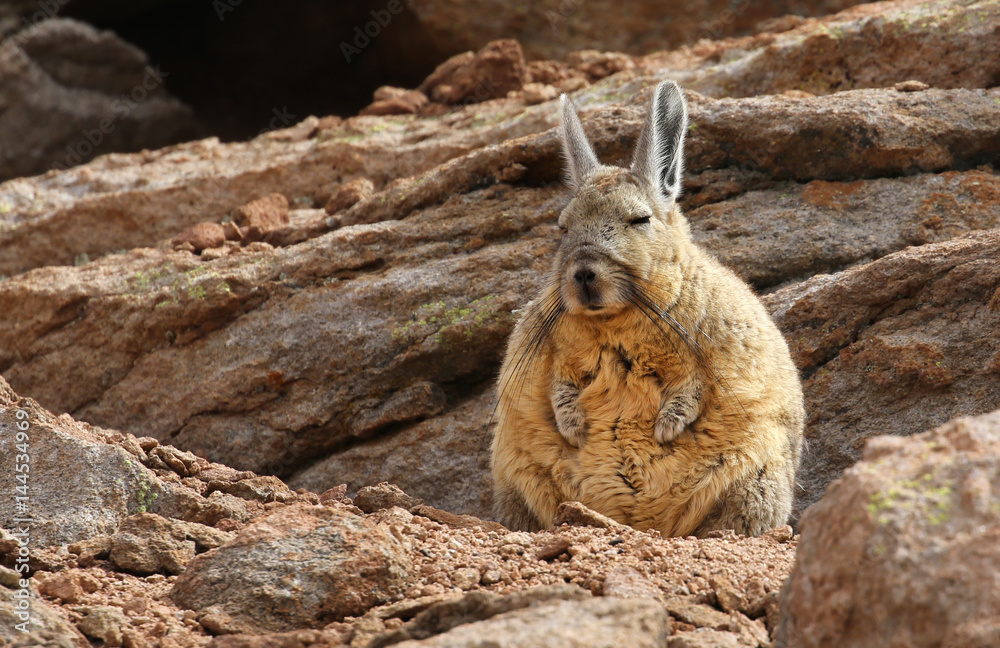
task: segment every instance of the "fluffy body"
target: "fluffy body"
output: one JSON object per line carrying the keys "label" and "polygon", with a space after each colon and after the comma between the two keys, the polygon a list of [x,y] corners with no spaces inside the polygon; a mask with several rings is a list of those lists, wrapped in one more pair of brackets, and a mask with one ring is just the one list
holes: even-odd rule
{"label": "fluffy body", "polygon": [[[679,97],[677,86],[659,87],[631,169],[599,165],[582,150],[567,151],[575,195],[559,219],[564,233],[547,286],[526,308],[511,337],[500,376],[492,455],[496,518],[510,528],[532,530],[551,526],[558,503],[573,500],[637,529],[655,529],[670,536],[703,535],[722,528],[753,536],[786,522],[791,511],[795,474],[799,462],[804,414],[800,382],[783,337],[750,287],[692,242],[687,222],[676,203],[683,132],[676,136],[673,153],[656,148],[658,139],[670,135],[670,128],[686,129],[686,115],[669,119]],[[569,103],[563,126],[568,148],[581,147],[582,130]]]}

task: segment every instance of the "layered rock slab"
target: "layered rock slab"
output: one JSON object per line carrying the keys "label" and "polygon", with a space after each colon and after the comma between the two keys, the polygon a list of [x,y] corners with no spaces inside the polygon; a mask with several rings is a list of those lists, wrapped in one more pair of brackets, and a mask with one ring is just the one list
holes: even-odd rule
{"label": "layered rock slab", "polygon": [[935,244],[908,248],[873,262],[832,275],[819,275],[764,297],[764,301],[788,340],[793,358],[804,375],[807,417],[805,438],[807,443],[797,481],[800,487],[794,508],[796,516],[820,497],[828,484],[859,458],[866,439],[883,434],[908,435],[965,414],[987,412],[1000,407],[1000,392],[996,387],[1000,369],[1000,345],[994,333],[1000,329],[1000,230],[990,230]]}

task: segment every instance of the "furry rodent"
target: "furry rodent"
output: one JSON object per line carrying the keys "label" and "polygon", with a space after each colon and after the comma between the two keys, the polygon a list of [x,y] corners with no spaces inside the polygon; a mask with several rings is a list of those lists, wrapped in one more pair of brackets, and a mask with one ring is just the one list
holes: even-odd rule
{"label": "furry rodent", "polygon": [[804,412],[800,380],[784,339],[753,291],[739,278],[692,242],[687,221],[676,203],[680,191],[687,117],[684,98],[675,82],[658,84],[629,169],[599,164],[571,101],[562,97],[562,140],[572,198],[559,217],[562,236],[546,286],[524,311],[510,338],[499,380],[492,454],[496,519],[511,529],[532,530],[551,526],[558,504],[575,500],[622,523],[672,536],[703,535],[728,528],[752,536],[787,522],[791,510],[795,476],[800,458]]}

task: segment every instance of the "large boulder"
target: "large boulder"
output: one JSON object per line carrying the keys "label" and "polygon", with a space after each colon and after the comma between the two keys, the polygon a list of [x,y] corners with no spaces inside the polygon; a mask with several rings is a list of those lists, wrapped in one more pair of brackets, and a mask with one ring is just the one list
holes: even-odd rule
{"label": "large boulder", "polygon": [[195,558],[174,585],[170,597],[181,606],[198,611],[202,624],[214,631],[225,633],[283,631],[311,627],[317,628],[349,616],[358,616],[373,607],[401,597],[412,577],[412,563],[401,542],[383,528],[357,515],[323,506],[293,505],[257,520],[220,548]]}
{"label": "large boulder", "polygon": [[87,161],[100,153],[158,148],[197,136],[197,126],[191,110],[165,92],[164,81],[170,72],[153,66],[143,52],[109,32],[100,32],[87,24],[69,19],[56,18],[39,22],[0,43],[0,104],[4,109],[4,118],[0,126],[0,179],[41,173],[54,168],[64,169]]}
{"label": "large boulder", "polygon": [[1000,645],[1000,438],[1000,410],[990,414],[956,419],[934,430],[906,438],[881,436],[867,442],[862,462],[849,469],[803,517],[796,564],[782,594],[781,619],[776,646],[802,648],[847,644],[859,648],[905,645],[910,647],[959,646],[966,648],[986,648]]}

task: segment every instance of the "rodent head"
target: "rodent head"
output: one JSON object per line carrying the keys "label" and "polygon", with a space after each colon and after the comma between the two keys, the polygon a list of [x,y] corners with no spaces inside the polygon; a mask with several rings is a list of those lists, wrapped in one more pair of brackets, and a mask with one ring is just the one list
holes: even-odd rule
{"label": "rodent head", "polygon": [[687,223],[676,204],[681,187],[684,136],[687,129],[686,104],[675,82],[663,82],[656,87],[647,117],[629,168],[601,165],[585,135],[573,104],[564,94],[562,98],[562,137],[568,183],[575,194],[558,219],[563,233],[553,269],[564,308],[571,314],[601,317],[612,316],[634,304],[637,281],[650,282],[677,253],[677,247],[688,239]]}

